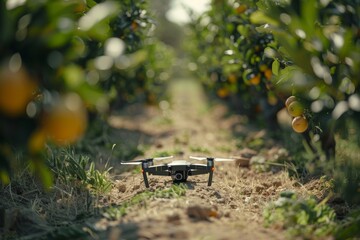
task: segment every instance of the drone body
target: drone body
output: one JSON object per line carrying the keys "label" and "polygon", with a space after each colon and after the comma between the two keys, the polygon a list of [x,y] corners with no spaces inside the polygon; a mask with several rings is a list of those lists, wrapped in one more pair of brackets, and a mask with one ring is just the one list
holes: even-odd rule
{"label": "drone body", "polygon": [[177,160],[170,163],[164,164],[154,165],[153,160],[161,160],[165,159],[172,158],[173,157],[152,158],[140,160],[133,162],[123,162],[120,164],[135,165],[140,165],[141,163],[144,182],[146,187],[149,188],[149,184],[147,176],[147,172],[150,175],[171,176],[174,183],[185,182],[187,181],[188,176],[191,176],[203,174],[209,174],[208,181],[208,186],[211,186],[214,169],[214,161],[233,161],[233,159],[204,158],[202,157],[190,157],[191,159],[200,160],[207,160],[207,164],[196,164],[183,160]]}

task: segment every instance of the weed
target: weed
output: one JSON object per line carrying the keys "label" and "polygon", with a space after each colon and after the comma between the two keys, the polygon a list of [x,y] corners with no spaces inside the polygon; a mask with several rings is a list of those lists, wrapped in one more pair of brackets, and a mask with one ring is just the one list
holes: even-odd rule
{"label": "weed", "polygon": [[159,151],[154,153],[152,157],[161,157],[172,156],[183,155],[183,151],[180,149],[176,148],[170,151]]}
{"label": "weed", "polygon": [[187,186],[183,184],[178,185],[174,184],[170,188],[151,190],[147,190],[134,196],[130,200],[126,201],[119,206],[113,206],[108,208],[104,211],[103,216],[109,219],[116,220],[120,219],[123,216],[127,214],[128,208],[139,205],[146,206],[147,200],[157,198],[178,198],[186,194]]}
{"label": "weed", "polygon": [[287,191],[280,194],[280,198],[268,205],[264,211],[264,217],[266,226],[273,225],[277,225],[287,230],[290,236],[300,236],[306,239],[310,238],[314,236],[319,237],[328,236],[333,234],[336,225],[335,220],[336,215],[333,209],[326,205],[325,200],[319,203],[314,198],[302,199],[298,198],[294,192]]}
{"label": "weed", "polygon": [[231,147],[228,145],[225,145],[217,147],[217,150],[224,153],[231,153],[233,151],[232,147]]}
{"label": "weed", "polygon": [[190,150],[193,152],[201,153],[205,154],[209,154],[211,153],[209,149],[205,147],[197,146],[190,146]]}
{"label": "weed", "polygon": [[158,117],[153,120],[155,124],[161,126],[165,126],[172,125],[173,123],[173,119],[170,118],[172,117],[166,116],[162,116]]}
{"label": "weed", "polygon": [[84,186],[88,187],[93,191],[100,194],[108,192],[110,189],[112,184],[108,177],[111,167],[107,167],[107,163],[106,165],[107,169],[102,172],[95,168],[95,163],[91,161],[89,157],[85,155],[75,153],[74,149],[70,148],[64,148],[60,149],[54,149],[49,159],[50,164],[51,168],[55,175],[62,183],[67,185],[73,182],[80,181]]}

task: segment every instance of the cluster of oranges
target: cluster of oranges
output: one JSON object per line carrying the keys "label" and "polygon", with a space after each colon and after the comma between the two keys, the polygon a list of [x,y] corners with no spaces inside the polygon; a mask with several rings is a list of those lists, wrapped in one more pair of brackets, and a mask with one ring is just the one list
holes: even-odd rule
{"label": "cluster of oranges", "polygon": [[302,133],[306,131],[308,128],[309,124],[304,114],[304,108],[300,102],[299,102],[295,96],[291,96],[286,100],[285,105],[289,114],[293,117],[292,123],[292,127],[294,131],[298,133]]}
{"label": "cluster of oranges", "polygon": [[41,151],[46,141],[49,140],[59,145],[72,143],[79,139],[86,130],[87,122],[87,111],[80,97],[75,93],[69,93],[62,96],[57,99],[53,99],[50,105],[41,109],[42,104],[36,104],[37,98],[42,99],[38,84],[34,77],[23,67],[15,70],[3,65],[0,70],[0,113],[12,119],[26,116],[39,119],[39,128],[33,132],[28,142],[28,149],[33,152]]}

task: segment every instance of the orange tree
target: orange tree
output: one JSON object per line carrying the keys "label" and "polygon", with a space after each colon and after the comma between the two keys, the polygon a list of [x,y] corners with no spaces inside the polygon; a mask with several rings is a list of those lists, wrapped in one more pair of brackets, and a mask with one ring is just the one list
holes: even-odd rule
{"label": "orange tree", "polygon": [[243,3],[243,1],[212,1],[210,10],[190,24],[192,31],[192,37],[196,39],[195,44],[188,47],[195,62],[197,62],[199,67],[197,71],[201,76],[205,85],[215,93],[218,97],[229,100],[234,103],[238,111],[251,117],[259,116],[260,111],[266,121],[266,125],[271,129],[276,130],[278,126],[276,118],[276,113],[282,108],[283,102],[278,100],[283,98],[274,91],[271,80],[273,75],[271,68],[273,59],[266,54],[265,49],[270,48],[276,48],[276,44],[271,33],[258,32],[256,28],[261,25],[254,24],[250,21],[250,17],[253,12],[257,10],[257,6],[251,2]]}
{"label": "orange tree", "polygon": [[[360,69],[360,40],[359,1],[338,0],[330,1],[313,0],[309,1],[297,0],[281,1],[267,0],[257,1],[212,1],[210,10],[192,24],[193,36],[196,40],[197,45],[190,48],[195,61],[199,63],[198,72],[203,75],[208,74],[203,82],[223,98],[236,98],[247,111],[242,111],[249,115],[260,108],[253,106],[261,106],[265,114],[269,111],[273,113],[286,104],[289,114],[294,117],[293,130],[302,134],[314,154],[312,168],[317,167],[332,169],[331,174],[336,177],[337,188],[351,201],[359,201],[359,180],[358,176],[359,162],[343,153],[342,158],[334,164],[331,160],[335,155],[335,135],[339,140],[343,139],[349,145],[359,145],[360,101],[359,89]],[[273,108],[272,105],[279,104],[279,108]],[[329,162],[325,164],[326,158]]]}
{"label": "orange tree", "polygon": [[[154,53],[154,42],[148,43],[144,40],[149,32],[150,24],[144,1],[124,1],[120,3],[112,1],[74,0],[67,1],[53,0],[36,2],[2,1],[0,5],[0,25],[2,32],[0,39],[0,178],[3,183],[9,182],[10,169],[16,168],[14,159],[20,156],[29,159],[32,167],[47,185],[51,185],[51,176],[44,163],[43,150],[46,143],[50,142],[61,146],[73,143],[82,137],[88,123],[88,111],[106,113],[115,101],[129,102],[142,92],[148,95],[157,89],[152,88],[160,72],[164,72],[164,67],[151,62],[147,56]],[[150,76],[146,75],[149,70],[154,73]],[[151,46],[148,51],[146,45]]]}
{"label": "orange tree", "polygon": [[[310,127],[305,136],[314,149],[319,139],[322,150],[326,153],[327,160],[335,156],[335,135],[346,140],[349,144],[354,143],[358,146],[360,142],[359,134],[360,120],[360,96],[359,92],[360,66],[360,1],[335,0],[331,1],[320,1],[316,0],[306,1],[295,0],[278,2],[265,0],[260,0],[259,5],[261,10],[252,16],[256,22],[265,24],[263,28],[258,30],[262,32],[271,32],[282,47],[273,54],[275,61],[272,69],[276,72],[277,87],[295,95],[305,110],[305,117],[309,122]],[[337,186],[349,200],[359,202],[359,180],[357,172],[359,168],[359,159],[349,159],[342,157],[335,166],[336,171],[331,173],[337,177]]]}

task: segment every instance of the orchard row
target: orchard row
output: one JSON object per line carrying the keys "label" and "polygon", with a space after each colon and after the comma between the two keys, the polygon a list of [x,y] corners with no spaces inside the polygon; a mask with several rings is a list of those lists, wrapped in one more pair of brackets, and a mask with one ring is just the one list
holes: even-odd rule
{"label": "orchard row", "polygon": [[[277,117],[277,113],[285,108],[293,119],[291,124],[295,134],[290,134],[284,142],[291,145],[292,158],[297,160],[290,164],[298,166],[308,166],[306,170],[299,173],[315,171],[334,177],[335,191],[351,203],[360,203],[359,186],[359,177],[360,163],[356,153],[360,144],[360,18],[360,0],[334,0],[330,1],[314,0],[290,0],[286,1],[264,0],[250,1],[242,0],[212,0],[210,9],[190,25],[192,40],[188,47],[198,67],[197,72],[202,79],[205,86],[219,97],[230,102],[241,113],[253,119],[263,119],[263,126],[267,126],[269,130],[278,133],[284,129]],[[293,139],[298,139],[298,134],[302,135],[306,148],[301,150]],[[338,142],[345,143],[347,148],[336,152]]]}

